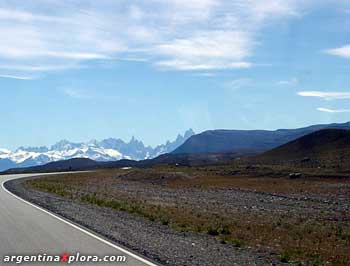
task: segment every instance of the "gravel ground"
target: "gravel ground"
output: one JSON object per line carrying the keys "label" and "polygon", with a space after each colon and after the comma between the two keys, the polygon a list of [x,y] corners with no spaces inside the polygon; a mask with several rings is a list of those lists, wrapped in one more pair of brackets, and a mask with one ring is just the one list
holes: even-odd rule
{"label": "gravel ground", "polygon": [[[138,198],[144,200],[150,203],[167,206],[177,206],[183,208],[195,207],[205,213],[216,213],[225,216],[236,215],[237,211],[269,215],[273,218],[275,214],[286,215],[292,217],[306,217],[319,219],[322,211],[322,216],[328,219],[337,219],[337,217],[349,217],[350,207],[349,185],[346,185],[344,192],[336,195],[312,195],[305,193],[302,195],[294,194],[284,195],[275,193],[259,192],[259,191],[236,188],[212,188],[208,189],[188,188],[181,188],[173,189],[161,184],[156,184],[143,181],[131,181],[116,177],[117,182],[108,183],[108,188],[112,194],[118,195],[125,195],[131,198]],[[101,189],[100,184],[91,182],[88,188],[82,188],[92,192],[99,192]],[[337,184],[338,191],[342,191],[344,184]],[[98,180],[93,182],[100,182]]]}
{"label": "gravel ground", "polygon": [[[240,266],[251,265],[284,265],[279,260],[274,257],[269,255],[267,251],[258,251],[248,248],[237,248],[228,244],[222,244],[214,238],[204,234],[178,232],[168,226],[161,225],[160,223],[150,221],[129,213],[117,211],[108,208],[104,208],[82,203],[76,203],[71,200],[63,198],[50,194],[32,190],[24,187],[23,183],[26,179],[7,181],[6,186],[9,190],[23,198],[30,201],[96,232],[110,239],[115,242],[156,261],[163,265],[186,266],[231,266],[236,265]],[[235,202],[238,196],[241,198],[243,191],[237,193],[229,193],[223,196],[228,200],[227,196],[231,195],[229,202]],[[218,193],[213,193],[210,195],[205,195],[210,201],[210,197],[213,197],[213,204],[217,200],[214,195],[218,195]],[[154,191],[144,190],[143,193],[153,193]],[[166,190],[162,195],[158,195],[165,199]],[[182,197],[186,200],[187,196],[185,192]],[[203,195],[198,195],[199,202]],[[142,193],[139,186],[137,192]],[[130,187],[124,187],[124,189],[133,189]],[[247,198],[247,205],[250,199]],[[193,193],[193,191],[188,191],[188,193]],[[254,202],[258,202],[255,198]]]}

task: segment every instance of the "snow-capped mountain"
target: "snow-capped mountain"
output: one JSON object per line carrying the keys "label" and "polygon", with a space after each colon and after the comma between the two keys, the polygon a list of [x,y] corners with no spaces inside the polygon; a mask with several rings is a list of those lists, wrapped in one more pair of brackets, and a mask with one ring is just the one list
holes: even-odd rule
{"label": "snow-capped mountain", "polygon": [[111,138],[100,141],[95,140],[84,143],[75,143],[63,140],[49,147],[19,147],[17,150],[13,151],[6,149],[0,149],[0,170],[4,170],[15,167],[25,167],[45,164],[49,162],[74,158],[89,158],[98,161],[111,161],[123,159],[141,160],[146,159],[153,158],[165,153],[171,152],[181,145],[190,137],[195,133],[190,129],[182,135],[179,135],[174,142],[167,141],[166,144],[159,145],[155,147],[145,146],[142,141],[140,141],[133,137],[129,142],[124,142],[123,140]]}

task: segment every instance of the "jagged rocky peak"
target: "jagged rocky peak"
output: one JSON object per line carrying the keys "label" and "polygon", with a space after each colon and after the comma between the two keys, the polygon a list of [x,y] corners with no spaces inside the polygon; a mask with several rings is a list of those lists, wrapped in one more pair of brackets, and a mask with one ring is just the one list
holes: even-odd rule
{"label": "jagged rocky peak", "polygon": [[143,160],[144,159],[153,158],[164,153],[168,153],[172,151],[184,142],[188,136],[192,134],[193,130],[187,130],[184,134],[179,136],[175,141],[167,141],[166,144],[159,145],[154,148],[144,145],[144,143],[133,136],[129,142],[126,142],[118,138],[108,138],[101,141],[93,140],[83,143],[77,143],[66,140],[62,140],[53,145],[49,148],[44,146],[40,147],[19,147],[16,151],[12,151],[5,149],[0,149],[0,170],[4,170],[13,167],[24,167],[44,164],[53,161],[64,160],[81,157],[88,158],[99,161],[109,161],[123,159]]}

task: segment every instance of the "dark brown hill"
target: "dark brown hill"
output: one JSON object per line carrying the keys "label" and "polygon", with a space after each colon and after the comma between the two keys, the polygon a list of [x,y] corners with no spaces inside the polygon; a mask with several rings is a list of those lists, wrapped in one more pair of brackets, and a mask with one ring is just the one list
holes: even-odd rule
{"label": "dark brown hill", "polygon": [[268,151],[254,158],[260,161],[276,163],[287,162],[301,162],[306,163],[310,162],[328,165],[341,166],[347,165],[350,166],[350,130],[336,129],[324,129],[307,135]]}

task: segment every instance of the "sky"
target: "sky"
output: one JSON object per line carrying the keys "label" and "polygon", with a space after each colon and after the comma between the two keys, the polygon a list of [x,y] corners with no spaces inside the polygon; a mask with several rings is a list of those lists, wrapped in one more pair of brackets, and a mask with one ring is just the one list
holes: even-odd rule
{"label": "sky", "polygon": [[58,140],[83,141],[113,137],[128,140],[133,136],[152,146],[162,143],[191,128],[196,132],[212,129],[265,129],[294,128],[314,124],[350,121],[350,2],[346,0],[137,0],[34,0],[0,0],[0,129],[0,147],[13,149],[19,146],[36,146],[52,144]]}

